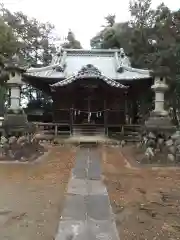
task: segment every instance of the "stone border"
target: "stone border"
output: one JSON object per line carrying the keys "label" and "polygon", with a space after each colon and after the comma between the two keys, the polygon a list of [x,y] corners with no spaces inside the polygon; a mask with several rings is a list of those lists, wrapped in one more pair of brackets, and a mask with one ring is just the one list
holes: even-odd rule
{"label": "stone border", "polygon": [[31,162],[25,161],[27,162],[21,162],[17,160],[13,161],[0,161],[0,165],[2,164],[17,165],[31,165],[35,164],[40,163],[45,160],[46,157],[50,154],[51,150],[48,150],[48,151],[44,153],[44,154],[40,156],[35,160]]}

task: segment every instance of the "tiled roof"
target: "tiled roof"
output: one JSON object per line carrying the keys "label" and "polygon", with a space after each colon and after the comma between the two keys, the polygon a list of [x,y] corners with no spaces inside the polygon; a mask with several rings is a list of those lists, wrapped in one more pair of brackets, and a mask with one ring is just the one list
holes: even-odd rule
{"label": "tiled roof", "polygon": [[33,76],[39,78],[48,78],[62,80],[73,77],[73,76],[78,74],[78,73],[83,67],[88,65],[92,65],[100,71],[102,75],[110,79],[117,81],[121,80],[125,80],[144,79],[151,78],[149,70],[144,70],[132,68],[128,57],[124,53],[123,49],[116,50],[114,49],[107,50],[99,49],[86,50],[80,49],[62,49],[58,55],[54,56],[51,63],[48,67],[36,68],[32,68],[28,69],[25,75]]}

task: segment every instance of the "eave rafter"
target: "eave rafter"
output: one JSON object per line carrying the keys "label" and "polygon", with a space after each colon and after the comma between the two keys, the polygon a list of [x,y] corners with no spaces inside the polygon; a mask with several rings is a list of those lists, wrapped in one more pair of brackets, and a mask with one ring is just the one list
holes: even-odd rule
{"label": "eave rafter", "polygon": [[51,86],[52,89],[56,89],[54,88],[59,87],[65,86],[77,80],[82,79],[92,78],[96,79],[100,79],[107,83],[109,85],[113,87],[120,88],[128,88],[128,86],[126,86],[114,80],[103,75],[97,68],[90,64],[89,64],[84,67],[75,75],[69,77],[52,85]]}

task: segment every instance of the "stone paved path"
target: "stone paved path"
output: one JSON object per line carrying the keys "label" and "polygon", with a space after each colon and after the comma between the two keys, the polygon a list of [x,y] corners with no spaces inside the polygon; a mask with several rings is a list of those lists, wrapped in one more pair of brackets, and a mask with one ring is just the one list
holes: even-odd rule
{"label": "stone paved path", "polygon": [[98,152],[95,148],[81,148],[77,154],[75,166],[72,172],[72,177],[70,180],[68,187],[65,205],[60,221],[58,231],[55,240],[119,240],[118,234],[116,228],[114,217],[110,204],[108,194],[105,186],[101,180],[101,175],[100,156]]}

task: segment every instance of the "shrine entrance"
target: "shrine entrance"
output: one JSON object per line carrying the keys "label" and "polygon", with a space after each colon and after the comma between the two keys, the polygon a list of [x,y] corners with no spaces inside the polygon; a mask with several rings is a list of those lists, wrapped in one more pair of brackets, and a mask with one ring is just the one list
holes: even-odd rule
{"label": "shrine entrance", "polygon": [[102,85],[100,81],[95,80],[91,80],[91,85],[88,80],[85,80],[78,83],[78,81],[74,87],[74,92],[77,92],[76,93],[73,98],[73,105],[72,112],[73,110],[72,123],[73,135],[103,135],[105,134],[104,117],[104,110],[105,94],[104,96],[105,90],[104,85]]}
{"label": "shrine entrance", "polygon": [[87,124],[91,125],[95,124],[99,124],[103,125],[104,123],[104,101],[105,101],[102,94],[103,90],[97,85],[93,85],[89,86],[81,86],[79,90],[81,93],[80,98],[77,94],[74,103],[74,116],[73,123],[76,124]]}
{"label": "shrine entrance", "polygon": [[87,135],[92,134],[103,134],[108,132],[108,128],[112,128],[115,129],[125,122],[125,101],[124,90],[110,86],[102,80],[98,78],[88,79],[79,79],[69,84],[64,87],[60,87],[53,93],[54,119],[58,124],[63,126],[68,125],[72,134],[77,133],[75,134],[83,133]]}

